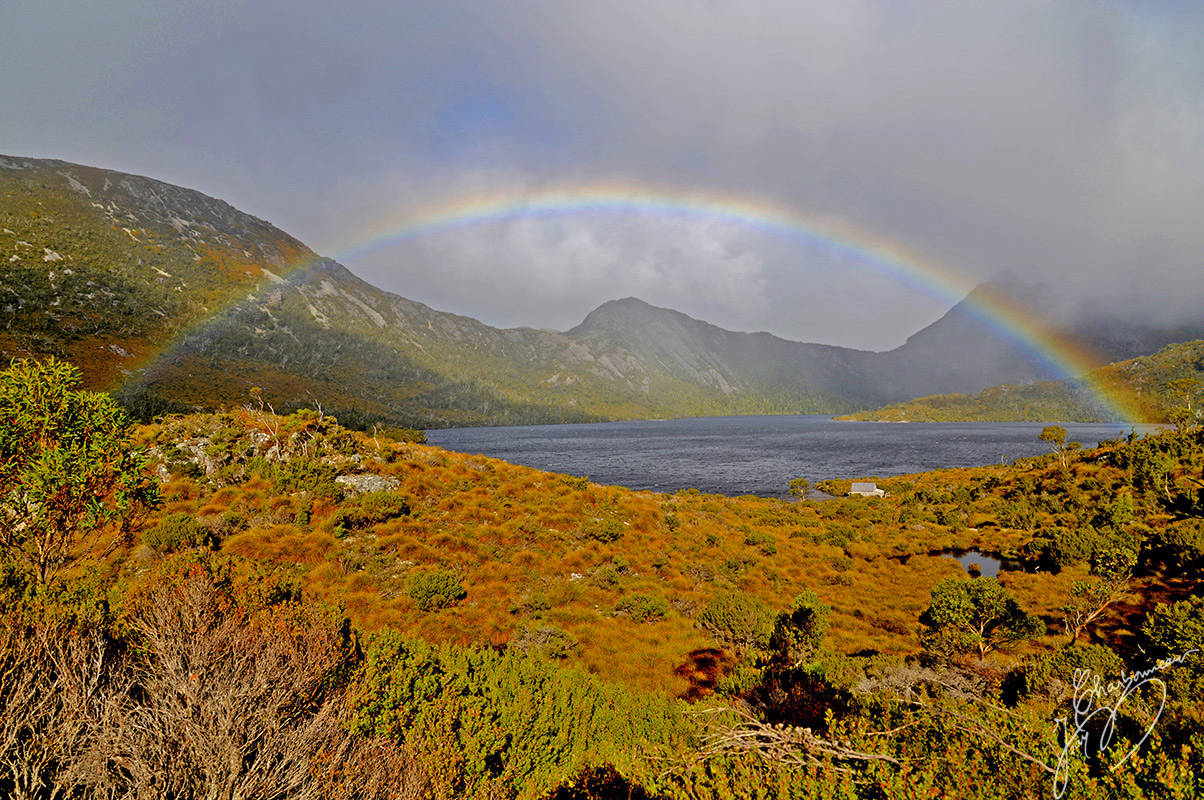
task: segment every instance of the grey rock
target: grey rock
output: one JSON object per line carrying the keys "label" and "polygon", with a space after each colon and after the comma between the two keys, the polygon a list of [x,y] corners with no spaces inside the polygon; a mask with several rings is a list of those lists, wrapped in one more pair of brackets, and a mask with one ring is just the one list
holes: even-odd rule
{"label": "grey rock", "polygon": [[367,473],[339,476],[334,480],[346,486],[350,493],[359,494],[382,491],[391,491],[399,487],[400,482],[395,478]]}

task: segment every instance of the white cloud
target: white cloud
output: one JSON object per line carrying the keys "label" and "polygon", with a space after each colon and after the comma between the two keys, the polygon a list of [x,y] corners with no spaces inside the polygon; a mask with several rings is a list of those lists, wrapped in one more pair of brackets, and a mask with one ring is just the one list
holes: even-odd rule
{"label": "white cloud", "polygon": [[436,233],[372,256],[364,273],[382,283],[401,283],[404,294],[453,311],[469,310],[488,323],[503,326],[527,325],[565,329],[576,324],[601,301],[635,295],[651,303],[670,306],[717,323],[744,327],[764,313],[767,306],[764,264],[742,243],[742,231],[710,222],[613,213],[598,213],[485,222],[449,233]]}

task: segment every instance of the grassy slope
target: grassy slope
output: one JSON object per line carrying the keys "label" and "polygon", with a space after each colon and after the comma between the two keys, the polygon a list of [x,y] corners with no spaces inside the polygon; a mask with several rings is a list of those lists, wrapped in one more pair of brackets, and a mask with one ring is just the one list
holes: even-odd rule
{"label": "grassy slope", "polygon": [[[262,474],[243,482],[183,476],[179,457],[165,489],[166,503],[157,516],[184,511],[214,532],[222,550],[291,574],[310,592],[346,608],[356,624],[370,629],[387,626],[434,640],[501,644],[531,628],[557,626],[580,644],[571,658],[596,674],[677,694],[689,687],[681,669],[692,651],[717,646],[693,619],[714,595],[736,589],[758,595],[780,610],[803,588],[811,588],[835,610],[828,642],[838,651],[904,655],[919,650],[915,622],[937,580],[963,573],[955,561],[932,554],[945,548],[971,548],[1014,556],[1039,528],[1084,525],[1125,482],[1125,474],[1106,465],[1107,450],[1085,452],[1072,463],[1070,485],[1051,459],[1034,459],[1017,466],[951,470],[881,481],[892,495],[883,499],[844,498],[793,503],[770,499],[636,492],[417,444],[376,441],[355,435],[336,464],[342,473],[366,471],[396,480],[413,513],[339,538],[330,523],[340,504],[290,490]],[[179,417],[141,430],[143,440],[216,452],[238,452],[257,430],[262,447],[277,419],[241,411],[232,417]],[[1048,648],[1058,643],[1057,610],[1086,568],[1079,564],[1059,574],[1008,572],[1001,577],[1027,607],[1051,623],[1051,633],[1027,648]],[[469,594],[462,603],[440,612],[420,612],[406,591],[408,575],[433,566],[456,572]],[[113,565],[137,582],[163,556],[139,545],[118,555]],[[663,604],[664,618],[638,624],[620,610],[624,600],[643,595]],[[1147,530],[1177,524],[1155,507],[1144,508],[1138,499],[1138,511]]]}
{"label": "grassy slope", "polygon": [[[851,414],[841,419],[873,421],[951,422],[956,421],[1036,421],[1059,420],[1081,422],[1109,421],[1109,416],[1092,394],[1072,382],[1050,381],[1021,386],[1005,385],[993,387],[975,395],[955,394],[929,396],[873,410]],[[1142,415],[1136,422],[1168,422],[1171,409],[1185,404],[1184,394],[1167,389],[1168,382],[1186,378],[1204,382],[1204,341],[1193,341],[1168,346],[1154,354],[1108,365],[1093,371],[1090,376],[1093,384],[1111,387],[1134,400]]]}

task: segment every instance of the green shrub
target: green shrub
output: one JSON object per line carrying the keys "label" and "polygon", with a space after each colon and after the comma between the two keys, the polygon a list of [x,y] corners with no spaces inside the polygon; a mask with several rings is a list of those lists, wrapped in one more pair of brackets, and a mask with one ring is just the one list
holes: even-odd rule
{"label": "green shrub", "polygon": [[143,544],[160,554],[171,553],[185,548],[202,546],[209,547],[212,543],[212,535],[189,514],[181,512],[169,515],[161,520],[153,527],[144,532],[142,538]]}
{"label": "green shrub", "polygon": [[641,593],[631,595],[625,598],[617,605],[616,612],[629,615],[633,621],[640,623],[648,623],[662,619],[668,614],[669,608],[668,603],[663,596],[658,595]]}
{"label": "green shrub", "polygon": [[625,531],[624,522],[618,519],[599,519],[592,521],[583,528],[583,535],[587,538],[593,539],[603,543],[612,543],[621,538]]}
{"label": "green shrub", "polygon": [[588,476],[582,477],[567,475],[562,475],[561,478],[564,484],[575,491],[585,491],[589,485],[589,480]]}
{"label": "green shrub", "polygon": [[575,650],[578,644],[575,638],[566,632],[554,626],[544,626],[524,629],[519,635],[511,640],[508,646],[522,653],[553,659],[564,659]]}
{"label": "green shrub", "polygon": [[119,406],[105,394],[78,390],[83,378],[76,367],[52,358],[43,363],[18,358],[0,374],[0,561],[14,561],[44,583],[76,558],[86,544],[111,524],[120,536],[128,532],[141,512],[158,504],[159,483],[147,474],[149,455],[132,445],[128,420]]}
{"label": "green shrub", "polygon": [[777,539],[773,534],[757,531],[746,534],[743,544],[756,547],[765,555],[770,556],[777,554]]}
{"label": "green shrub", "polygon": [[1141,648],[1151,661],[1150,667],[1156,667],[1161,662],[1170,666],[1164,672],[1170,695],[1180,699],[1199,698],[1204,691],[1204,597],[1196,596],[1170,604],[1159,603],[1141,628]]}
{"label": "green shrub", "polygon": [[467,596],[467,592],[454,574],[440,569],[424,570],[413,573],[406,582],[406,590],[421,611],[437,611],[451,606]]}
{"label": "green shrub", "polygon": [[976,651],[980,659],[992,651],[1025,639],[1034,638],[1044,632],[1043,623],[1023,610],[1014,597],[994,578],[981,577],[968,580],[949,578],[937,583],[931,591],[931,604],[919,619],[926,629],[921,634],[921,641],[930,654],[944,658]]}
{"label": "green shrub", "polygon": [[1071,529],[1057,527],[1039,532],[1025,547],[1025,560],[1056,573],[1069,566],[1085,561],[1090,558],[1100,542],[1101,538],[1095,530],[1089,527],[1080,527]]}
{"label": "green shrub", "polygon": [[343,503],[330,520],[332,531],[340,538],[353,531],[365,530],[383,522],[409,515],[411,511],[409,504],[403,496],[387,491],[367,493],[353,500]]}
{"label": "green shrub", "polygon": [[838,572],[845,572],[852,568],[854,564],[853,559],[844,554],[829,557],[827,561],[832,568]]}
{"label": "green shrub", "polygon": [[768,605],[760,598],[737,591],[718,595],[712,599],[697,617],[698,624],[711,633],[725,646],[737,649],[760,648],[766,647],[773,632],[775,617]]}
{"label": "green shrub", "polygon": [[829,624],[830,608],[821,601],[816,594],[808,590],[803,590],[796,597],[789,611],[783,612],[777,616],[769,643],[769,649],[773,651],[775,662],[795,666],[811,659],[820,647]]}
{"label": "green shrub", "polygon": [[618,570],[613,567],[608,565],[596,570],[591,576],[590,580],[596,586],[603,589],[609,589],[618,586],[621,581],[621,576]]}
{"label": "green shrub", "polygon": [[648,774],[649,767],[642,755],[682,740],[687,724],[676,700],[604,683],[592,676],[510,648],[501,652],[484,648],[437,647],[390,633],[371,638],[365,646],[363,664],[349,688],[351,714],[347,724],[356,735],[389,737],[416,749],[421,763],[436,765],[426,797],[542,797],[588,765],[610,764],[626,775]]}
{"label": "green shrub", "polygon": [[285,493],[304,492],[337,502],[344,498],[344,487],[335,480],[339,473],[334,466],[310,458],[294,458],[277,465],[272,469],[273,477],[280,491]]}
{"label": "green shrub", "polygon": [[1073,685],[1076,670],[1087,670],[1099,676],[1102,681],[1109,681],[1121,675],[1125,665],[1118,655],[1105,645],[1069,645],[1057,651],[1027,660],[1021,669],[1022,684],[1021,688],[1024,694],[1047,694],[1059,700],[1066,688]]}
{"label": "green shrub", "polygon": [[388,439],[394,442],[424,444],[428,441],[424,431],[417,429],[388,425],[380,425],[372,427],[372,432],[374,436]]}

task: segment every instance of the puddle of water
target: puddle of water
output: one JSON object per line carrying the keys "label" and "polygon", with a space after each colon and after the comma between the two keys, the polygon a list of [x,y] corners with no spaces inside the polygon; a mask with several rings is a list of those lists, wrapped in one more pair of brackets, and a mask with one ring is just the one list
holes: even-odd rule
{"label": "puddle of water", "polygon": [[991,556],[972,549],[964,551],[951,551],[942,553],[942,556],[957,560],[968,573],[971,564],[976,564],[979,568],[983,577],[997,577],[1003,565],[1002,560]]}

